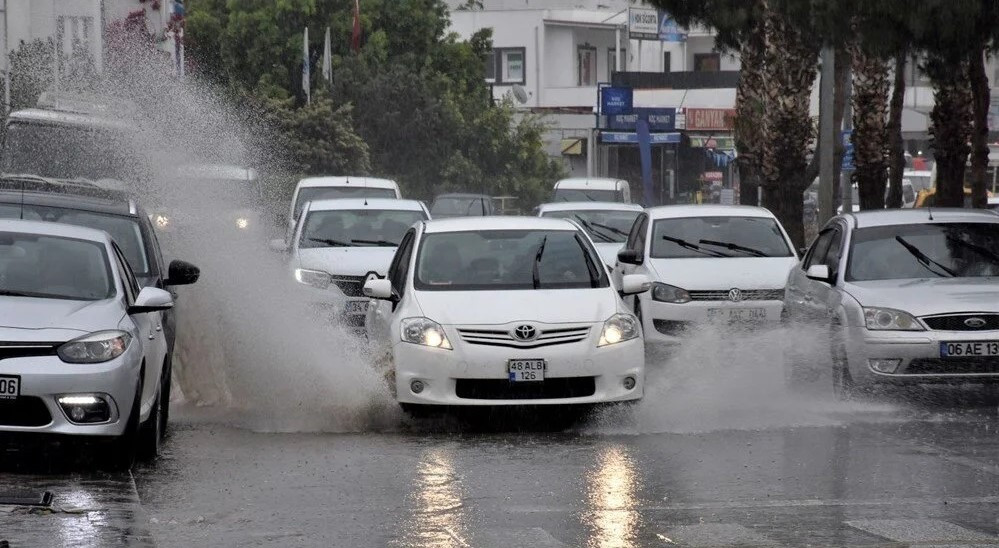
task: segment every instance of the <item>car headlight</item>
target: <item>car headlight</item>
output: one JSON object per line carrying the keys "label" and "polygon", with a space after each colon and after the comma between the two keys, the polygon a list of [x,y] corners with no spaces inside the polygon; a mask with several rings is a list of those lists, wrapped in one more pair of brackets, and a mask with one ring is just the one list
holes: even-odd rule
{"label": "car headlight", "polygon": [[152,219],[156,227],[162,229],[169,227],[171,221],[170,218],[165,215],[159,214],[154,214]]}
{"label": "car headlight", "polygon": [[321,271],[308,269],[296,268],[294,272],[295,280],[300,283],[320,289],[327,289],[331,283],[331,274]]}
{"label": "car headlight", "polygon": [[407,318],[402,320],[401,325],[401,337],[403,341],[420,345],[451,350],[452,347],[442,327],[436,322],[427,318]]}
{"label": "car headlight", "polygon": [[238,217],[235,222],[238,229],[243,230],[247,229],[249,226],[249,219],[244,217]]}
{"label": "car headlight", "polygon": [[652,284],[651,296],[653,300],[663,302],[678,304],[686,303],[691,301],[691,297],[687,291],[681,288],[658,282]]}
{"label": "car headlight", "polygon": [[618,313],[607,320],[604,324],[599,341],[597,346],[600,347],[615,344],[637,338],[640,332],[638,322],[636,317],[630,314]]}
{"label": "car headlight", "polygon": [[130,334],[123,331],[111,330],[97,332],[72,340],[58,347],[57,354],[62,361],[69,363],[100,363],[109,361],[123,354],[126,350],[132,338]]}
{"label": "car headlight", "polygon": [[871,307],[864,307],[864,313],[867,330],[921,331],[925,330],[912,315],[906,312],[899,310],[887,308]]}

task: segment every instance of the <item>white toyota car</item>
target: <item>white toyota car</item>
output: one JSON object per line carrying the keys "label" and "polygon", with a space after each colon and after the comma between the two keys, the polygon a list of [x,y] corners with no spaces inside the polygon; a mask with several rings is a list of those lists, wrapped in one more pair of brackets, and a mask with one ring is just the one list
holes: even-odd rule
{"label": "white toyota car", "polygon": [[605,264],[612,268],[617,260],[617,254],[623,247],[634,221],[643,210],[641,205],[615,202],[559,202],[543,204],[537,208],[538,216],[545,217],[571,219],[584,227],[594,242],[597,250]]}
{"label": "white toyota car", "polygon": [[716,205],[682,205],[650,208],[639,216],[618,259],[614,272],[616,278],[631,274],[644,274],[653,280],[652,291],[633,298],[632,307],[642,322],[646,340],[657,343],[674,344],[681,342],[686,331],[708,323],[752,325],[780,320],[788,273],[798,260],[793,245],[786,232],[771,212],[760,207]]}
{"label": "white toyota car", "polygon": [[[440,220],[417,224],[407,232],[385,278],[368,278],[363,292],[375,299],[367,314],[368,335],[389,352],[394,369],[394,386],[399,403],[410,412],[426,411],[429,406],[483,406],[589,404],[640,399],[644,388],[644,344],[637,320],[626,307],[584,230],[568,220],[521,217],[485,217]],[[649,281],[643,275],[624,277],[620,291],[628,295],[647,291]]]}
{"label": "white toyota car", "polygon": [[315,290],[317,304],[324,308],[329,308],[339,320],[349,327],[362,326],[369,299],[362,295],[362,286],[367,275],[373,273],[384,276],[399,243],[408,228],[418,221],[429,219],[430,215],[422,202],[410,200],[362,198],[349,199],[319,200],[305,203],[290,244],[278,239],[272,242],[272,248],[290,251],[289,267],[294,280]]}

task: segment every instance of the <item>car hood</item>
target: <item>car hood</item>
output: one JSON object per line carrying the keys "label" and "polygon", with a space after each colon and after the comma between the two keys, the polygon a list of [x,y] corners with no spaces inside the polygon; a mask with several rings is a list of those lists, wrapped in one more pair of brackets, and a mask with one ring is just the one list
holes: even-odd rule
{"label": "car hood", "polygon": [[596,250],[606,265],[613,267],[617,262],[617,253],[624,247],[624,243],[604,242],[602,243],[595,243]]}
{"label": "car hood", "polygon": [[84,334],[107,329],[116,329],[124,313],[120,302],[115,299],[110,299],[99,301],[79,301],[60,299],[13,297],[0,297],[0,331],[5,332],[29,330],[63,331],[70,332],[68,336],[55,340],[64,340]]}
{"label": "car hood", "polygon": [[687,290],[727,290],[732,288],[747,289],[779,289],[785,287],[790,269],[798,263],[795,257],[738,257],[734,258],[724,258],[652,259],[648,261],[650,268],[655,271],[655,279]]}
{"label": "car hood", "polygon": [[603,322],[618,311],[618,297],[612,288],[589,289],[538,290],[472,291],[422,291],[418,293],[416,299],[425,316],[443,325],[495,325],[519,321],[549,323],[590,323]]}
{"label": "car hood", "polygon": [[856,282],[847,282],[843,288],[863,306],[885,307],[903,310],[917,316],[962,312],[999,312],[999,282],[994,278],[938,278],[932,279],[887,280]]}
{"label": "car hood", "polygon": [[334,275],[353,276],[363,276],[373,271],[381,276],[385,276],[397,248],[393,247],[327,247],[323,248],[298,249],[297,266],[301,268],[324,271]]}

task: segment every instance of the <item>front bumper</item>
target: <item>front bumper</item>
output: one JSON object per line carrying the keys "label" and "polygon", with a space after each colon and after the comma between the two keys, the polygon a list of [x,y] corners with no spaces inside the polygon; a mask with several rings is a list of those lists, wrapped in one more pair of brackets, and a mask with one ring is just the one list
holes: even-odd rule
{"label": "front bumper", "polygon": [[[0,420],[0,432],[19,432],[92,436],[117,436],[124,433],[135,395],[141,365],[141,350],[134,344],[125,354],[108,362],[97,364],[70,364],[62,362],[57,356],[11,358],[0,361],[0,375],[16,375],[20,377],[20,397],[17,402],[17,407],[7,407],[8,413],[0,413],[5,418],[28,409],[32,411],[32,417],[18,416],[16,422],[33,424],[29,426],[12,425],[10,420]],[[99,394],[108,402],[111,412],[109,421],[97,424],[73,424],[57,401],[58,397],[69,394]],[[13,402],[0,401],[0,410]]]}
{"label": "front bumper", "polygon": [[[999,357],[941,357],[941,342],[999,341],[999,331],[921,331],[917,332],[895,331],[872,331],[860,326],[852,326],[846,329],[846,349],[849,369],[854,380],[860,382],[912,383],[999,381]],[[886,371],[884,365],[878,371],[873,367],[872,360],[898,360],[898,365],[892,372]]]}
{"label": "front bumper", "polygon": [[742,329],[751,329],[757,327],[769,327],[780,321],[783,305],[783,301],[773,300],[743,301],[738,302],[724,301],[693,301],[681,304],[664,303],[650,298],[642,301],[642,320],[645,337],[648,342],[660,344],[679,344],[694,331],[705,326],[730,327]]}
{"label": "front bumper", "polygon": [[[462,340],[454,328],[446,325],[445,332],[454,349],[448,350],[427,347],[405,342],[397,342],[393,347],[397,400],[402,403],[454,406],[567,405],[628,401],[640,399],[644,391],[645,362],[644,345],[641,337],[613,345],[597,348],[600,326],[594,326],[586,339],[576,342],[530,349],[490,346],[468,343]],[[546,359],[545,380],[538,383],[513,383],[508,380],[508,362],[512,359]],[[419,379],[424,385],[423,391],[417,394],[411,390],[411,382]],[[634,388],[626,389],[624,385],[626,376],[635,379]]]}

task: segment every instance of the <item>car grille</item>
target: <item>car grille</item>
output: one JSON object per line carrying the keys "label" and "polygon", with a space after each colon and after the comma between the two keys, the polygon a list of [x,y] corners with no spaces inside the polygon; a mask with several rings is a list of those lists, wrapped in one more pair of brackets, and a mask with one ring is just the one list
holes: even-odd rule
{"label": "car grille", "polygon": [[[741,301],[777,300],[782,301],[784,298],[784,289],[761,289],[759,290],[741,290]],[[692,290],[688,292],[692,301],[731,301],[729,294],[730,290]]]}
{"label": "car grille", "polygon": [[692,322],[667,320],[653,319],[653,327],[659,332],[666,335],[677,336],[682,335],[686,330],[692,326]]}
{"label": "car grille", "polygon": [[560,399],[592,396],[595,392],[595,377],[566,377],[564,378],[549,378],[539,382],[514,382],[504,379],[456,379],[456,394],[458,398],[467,399],[506,400]]}
{"label": "car grille", "polygon": [[0,425],[7,426],[36,427],[48,425],[52,420],[49,410],[40,398],[22,396],[13,401],[0,401]]}
{"label": "car grille", "polygon": [[63,343],[40,342],[0,342],[0,360],[12,358],[17,358],[56,355],[56,349]]}
{"label": "car grille", "polygon": [[909,365],[902,373],[907,374],[936,374],[940,375],[953,374],[999,374],[999,358],[993,357],[968,357],[952,359],[916,359],[911,361]]}
{"label": "car grille", "polygon": [[364,276],[344,276],[336,275],[332,277],[332,283],[336,285],[345,296],[352,297],[363,297],[363,287],[366,277]]}
{"label": "car grille", "polygon": [[[962,314],[960,315],[954,315],[927,317],[921,318],[931,330],[958,331],[976,331],[999,330],[999,314]],[[971,318],[978,318],[986,322],[980,327],[970,327],[963,322]]]}
{"label": "car grille", "polygon": [[513,348],[530,349],[556,345],[575,343],[584,340],[589,335],[590,326],[575,327],[539,329],[536,339],[529,341],[521,341],[513,337],[510,330],[498,329],[466,328],[459,328],[458,333],[463,341],[470,344]]}

